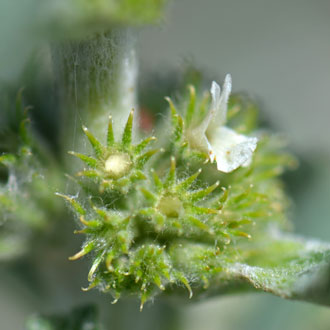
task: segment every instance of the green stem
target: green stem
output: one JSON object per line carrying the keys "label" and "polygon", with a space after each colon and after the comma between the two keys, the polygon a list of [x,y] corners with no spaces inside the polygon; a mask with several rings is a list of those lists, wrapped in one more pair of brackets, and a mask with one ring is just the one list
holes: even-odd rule
{"label": "green stem", "polygon": [[75,145],[81,146],[81,135],[74,132],[80,132],[81,123],[87,125],[97,137],[104,136],[109,115],[113,115],[115,134],[119,134],[124,126],[130,110],[136,106],[136,88],[137,66],[134,45],[135,41],[129,29],[114,29],[109,32],[101,33],[83,41],[74,41],[68,42],[55,49],[54,54],[55,73],[57,77],[60,103],[63,118],[61,122],[65,123],[62,129],[62,143],[66,149],[73,140]]}

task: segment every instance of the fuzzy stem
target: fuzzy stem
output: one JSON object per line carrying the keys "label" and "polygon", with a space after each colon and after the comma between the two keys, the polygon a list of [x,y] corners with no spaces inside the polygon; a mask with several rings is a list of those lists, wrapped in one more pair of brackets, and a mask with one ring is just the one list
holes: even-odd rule
{"label": "fuzzy stem", "polygon": [[100,33],[83,41],[74,41],[68,42],[55,49],[54,54],[55,73],[57,77],[59,96],[64,125],[61,131],[64,148],[72,141],[80,146],[81,134],[76,136],[75,131],[82,124],[86,124],[97,137],[103,136],[107,125],[109,115],[112,115],[115,123],[114,128],[116,136],[122,131],[130,111],[136,106],[136,90],[137,64],[134,46],[135,42],[130,30],[117,28],[105,33]]}

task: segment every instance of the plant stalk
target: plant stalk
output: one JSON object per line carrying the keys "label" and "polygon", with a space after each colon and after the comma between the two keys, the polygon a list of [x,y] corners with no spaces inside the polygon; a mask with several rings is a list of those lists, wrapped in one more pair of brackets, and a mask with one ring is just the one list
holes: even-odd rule
{"label": "plant stalk", "polygon": [[116,137],[122,131],[131,108],[136,108],[137,102],[136,92],[137,66],[135,47],[135,39],[130,30],[126,28],[117,28],[105,33],[100,33],[82,41],[75,41],[67,42],[54,49],[53,53],[54,67],[56,78],[62,122],[61,141],[64,148],[82,147],[80,125],[85,125],[98,137],[104,137],[110,114],[113,118]]}

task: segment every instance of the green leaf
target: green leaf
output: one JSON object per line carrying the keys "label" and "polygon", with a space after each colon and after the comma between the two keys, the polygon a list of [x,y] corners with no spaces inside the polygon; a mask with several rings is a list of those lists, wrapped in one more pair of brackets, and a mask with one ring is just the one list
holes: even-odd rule
{"label": "green leaf", "polygon": [[291,235],[280,233],[249,242],[255,248],[249,248],[245,253],[245,262],[229,263],[224,267],[228,277],[232,281],[244,282],[249,284],[252,288],[263,291],[272,293],[278,296],[288,299],[303,300],[330,306],[330,244],[311,240],[306,240],[298,236]]}

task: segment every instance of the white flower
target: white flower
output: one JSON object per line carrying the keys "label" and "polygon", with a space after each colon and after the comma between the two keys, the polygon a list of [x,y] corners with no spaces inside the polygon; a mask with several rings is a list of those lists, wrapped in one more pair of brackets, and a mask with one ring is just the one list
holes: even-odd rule
{"label": "white flower", "polygon": [[228,73],[225,78],[222,93],[219,85],[213,80],[211,90],[212,101],[210,110],[199,126],[195,127],[188,132],[188,139],[192,147],[208,153],[211,162],[217,162],[217,170],[227,173],[231,172],[241,166],[248,166],[251,162],[252,157],[257,145],[257,137],[249,137],[237,133],[233,130],[225,126],[227,114],[227,105],[232,86],[231,77]]}

